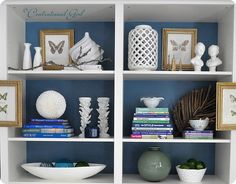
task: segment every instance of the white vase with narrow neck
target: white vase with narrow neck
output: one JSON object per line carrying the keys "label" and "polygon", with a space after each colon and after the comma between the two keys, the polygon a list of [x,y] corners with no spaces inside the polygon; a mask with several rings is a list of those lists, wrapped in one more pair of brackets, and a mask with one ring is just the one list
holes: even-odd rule
{"label": "white vase with narrow neck", "polygon": [[32,68],[32,61],[30,49],[31,44],[29,43],[24,43],[25,47],[23,61],[23,69],[28,69]]}
{"label": "white vase with narrow neck", "polygon": [[35,50],[35,54],[33,63],[33,67],[36,67],[41,65],[42,63],[42,62],[41,47],[34,47]]}

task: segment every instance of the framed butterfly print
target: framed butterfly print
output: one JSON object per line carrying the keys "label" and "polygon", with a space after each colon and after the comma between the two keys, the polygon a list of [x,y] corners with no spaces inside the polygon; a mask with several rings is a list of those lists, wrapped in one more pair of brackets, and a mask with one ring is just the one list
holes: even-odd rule
{"label": "framed butterfly print", "polygon": [[180,29],[164,28],[162,34],[162,51],[163,55],[162,61],[163,59],[162,65],[162,69],[165,70],[170,70],[171,66],[173,60],[175,60],[177,70],[181,69],[184,70],[193,70],[193,67],[191,63],[191,58],[193,58],[195,54],[194,52],[194,48],[197,42],[197,29]]}
{"label": "framed butterfly print", "polygon": [[69,54],[69,50],[74,44],[74,30],[70,29],[66,29],[64,30],[41,30],[40,33],[40,45],[42,49],[42,55],[43,63],[45,63],[51,61],[59,65],[63,65],[65,66],[71,63],[71,59]]}
{"label": "framed butterfly print", "polygon": [[217,115],[216,120],[217,118],[216,129],[219,130],[236,130],[236,83],[228,82],[218,82],[217,85],[217,91],[216,95],[217,101],[217,114],[216,112]]}
{"label": "framed butterfly print", "polygon": [[1,80],[0,83],[0,126],[3,127],[21,127],[22,125],[22,82],[20,81],[10,81],[4,80],[6,81]]}

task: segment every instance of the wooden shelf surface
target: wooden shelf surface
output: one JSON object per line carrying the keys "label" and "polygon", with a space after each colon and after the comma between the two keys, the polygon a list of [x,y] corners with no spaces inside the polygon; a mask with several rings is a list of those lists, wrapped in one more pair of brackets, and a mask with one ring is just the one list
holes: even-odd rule
{"label": "wooden shelf surface", "polygon": [[29,80],[38,80],[53,79],[64,80],[68,79],[77,80],[113,80],[114,78],[114,71],[107,70],[99,71],[80,71],[74,70],[50,71],[21,71],[9,70],[8,73],[9,76],[16,77],[20,79]]}
{"label": "wooden shelf surface", "polygon": [[[126,174],[128,175],[124,175],[123,180],[123,184],[148,184],[148,183],[150,184],[150,182],[146,181],[143,180],[139,175],[131,174]],[[205,175],[201,183],[202,184],[227,184],[223,182],[214,175]],[[161,184],[187,184],[185,183],[180,181],[177,175],[170,175],[166,180],[162,181],[161,180]]]}
{"label": "wooden shelf surface", "polygon": [[155,143],[229,143],[231,142],[230,139],[220,139],[216,138],[212,139],[186,139],[182,138],[166,139],[143,139],[127,138],[123,138],[123,142],[132,143],[144,143],[146,142],[153,143],[157,142]]}
{"label": "wooden shelf surface", "polygon": [[204,71],[200,72],[190,71],[125,71],[123,72],[124,78],[124,80],[175,80],[202,81],[217,81],[229,78],[230,77],[232,77],[232,72],[226,71],[212,72]]}
{"label": "wooden shelf surface", "polygon": [[99,174],[90,178],[78,181],[67,181],[69,182],[58,181],[46,180],[38,178],[32,175],[26,173],[25,175],[21,176],[18,178],[14,179],[14,181],[10,181],[9,184],[59,184],[57,183],[61,184],[78,183],[95,184],[113,184],[113,174]]}
{"label": "wooden shelf surface", "polygon": [[8,138],[8,141],[15,142],[114,142],[114,138],[81,138],[77,137],[65,138],[32,138],[16,137],[11,137],[13,138]]}

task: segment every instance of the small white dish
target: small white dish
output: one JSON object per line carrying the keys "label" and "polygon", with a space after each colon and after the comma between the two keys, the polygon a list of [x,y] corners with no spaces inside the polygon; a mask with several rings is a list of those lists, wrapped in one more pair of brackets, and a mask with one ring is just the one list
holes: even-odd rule
{"label": "small white dish", "polygon": [[192,120],[189,120],[189,122],[192,128],[196,131],[202,131],[208,126],[209,122],[209,118],[205,118],[207,119]]}
{"label": "small white dish", "polygon": [[179,164],[178,166],[177,164],[176,168],[178,175],[181,181],[188,183],[200,183],[202,180],[205,173],[207,169],[208,168],[196,170],[197,169],[181,169]]}
{"label": "small white dish", "polygon": [[164,100],[164,98],[162,97],[144,97],[140,99],[141,103],[143,100],[144,105],[149,108],[156,108],[159,104],[160,102]]}
{"label": "small white dish", "polygon": [[21,167],[23,168],[31,174],[43,179],[61,181],[66,181],[81,180],[95,175],[103,170],[106,166],[107,165],[101,164],[99,164],[89,163],[89,166],[81,167],[60,168],[54,167],[40,167],[40,164],[42,163],[28,163],[26,164],[22,164]]}

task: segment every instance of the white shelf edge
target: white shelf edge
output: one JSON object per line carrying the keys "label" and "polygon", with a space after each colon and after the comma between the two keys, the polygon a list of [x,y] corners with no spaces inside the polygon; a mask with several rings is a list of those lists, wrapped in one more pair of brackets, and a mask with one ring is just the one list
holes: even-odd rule
{"label": "white shelf edge", "polygon": [[124,80],[150,80],[148,79],[155,80],[190,80],[199,81],[213,80],[217,80],[221,78],[228,77],[232,77],[232,72],[228,71],[209,72],[207,71],[198,72],[192,71],[125,71],[123,72],[124,78]]}
{"label": "white shelf edge", "polygon": [[24,174],[26,175],[21,176],[10,181],[9,184],[65,184],[72,183],[70,184],[77,183],[95,184],[113,184],[113,174],[99,174],[90,178],[78,181],[70,181],[66,182],[60,181],[54,181],[41,179],[29,174]]}
{"label": "white shelf edge", "polygon": [[[143,180],[139,175],[135,174],[124,174],[123,178],[123,184],[138,184],[136,183],[143,184],[150,184],[150,182]],[[201,183],[206,184],[214,184],[212,183],[219,184],[226,184],[216,176],[214,175],[205,175]],[[161,181],[161,184],[187,184],[185,183],[180,181],[177,175],[169,175],[166,180]]]}
{"label": "white shelf edge", "polygon": [[26,71],[12,70],[8,70],[8,74],[13,74],[24,75],[28,74],[30,75],[49,74],[74,74],[78,75],[89,74],[114,74],[114,71],[110,70],[94,71],[93,70],[89,71],[70,70],[51,70],[35,71]]}
{"label": "white shelf edge", "polygon": [[150,142],[151,143],[156,143],[154,142],[159,143],[227,143],[229,144],[231,142],[230,139],[215,139],[217,138],[211,139],[186,139],[182,138],[166,139],[143,139],[127,138],[123,138],[123,142],[130,143],[143,143],[147,142],[146,143]]}
{"label": "white shelf edge", "polygon": [[114,142],[114,138],[81,138],[77,137],[67,138],[32,138],[16,137],[11,137],[13,138],[8,138],[8,141],[13,142],[30,142],[28,141],[35,142]]}
{"label": "white shelf edge", "polygon": [[113,80],[114,78],[114,71],[110,70],[96,71],[83,71],[71,70],[51,71],[22,71],[8,70],[8,75],[13,77],[17,77],[19,78],[32,80],[37,79],[73,79],[90,80],[88,79],[95,80]]}
{"label": "white shelf edge", "polygon": [[127,71],[129,70],[122,72],[127,75],[137,74],[140,75],[152,75],[156,74],[157,76],[157,74],[162,75],[177,75],[175,74],[182,75],[227,75],[231,76],[232,74],[232,72],[230,71],[219,71],[215,72],[203,71],[199,72],[193,71]]}

